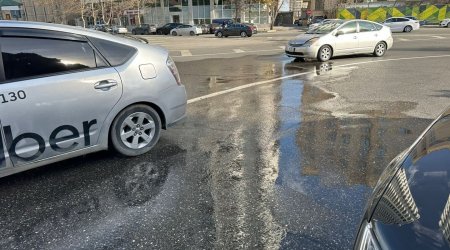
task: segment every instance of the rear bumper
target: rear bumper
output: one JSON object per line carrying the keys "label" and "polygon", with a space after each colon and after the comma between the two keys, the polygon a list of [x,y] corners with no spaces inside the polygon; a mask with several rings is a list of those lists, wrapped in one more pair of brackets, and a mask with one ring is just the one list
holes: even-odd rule
{"label": "rear bumper", "polygon": [[172,126],[182,120],[186,117],[187,105],[187,98],[186,91],[184,85],[179,86],[177,85],[167,89],[160,93],[161,99],[164,103],[166,110],[165,115],[167,128],[168,127]]}

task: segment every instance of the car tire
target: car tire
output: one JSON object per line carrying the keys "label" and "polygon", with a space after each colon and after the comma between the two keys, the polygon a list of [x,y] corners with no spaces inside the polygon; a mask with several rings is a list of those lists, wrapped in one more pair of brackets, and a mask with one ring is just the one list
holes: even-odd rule
{"label": "car tire", "polygon": [[157,112],[152,108],[146,105],[139,104],[137,105],[133,105],[120,112],[113,121],[110,131],[111,144],[115,151],[124,156],[137,156],[145,153],[152,149],[159,139],[161,130],[161,120]]}
{"label": "car tire", "polygon": [[173,31],[172,34],[173,36],[177,36],[177,32]]}
{"label": "car tire", "polygon": [[404,28],[404,32],[410,32],[414,29],[409,25]]}
{"label": "car tire", "polygon": [[133,35],[136,35],[136,31],[134,29],[132,32]]}
{"label": "car tire", "polygon": [[385,53],[387,49],[387,46],[385,42],[379,42],[375,47],[373,54],[374,56],[378,57],[382,57]]}
{"label": "car tire", "polygon": [[324,62],[330,60],[332,57],[332,52],[333,54],[332,48],[328,45],[323,45],[318,51],[317,58],[319,61]]}
{"label": "car tire", "polygon": [[191,31],[190,30],[190,34],[189,32],[190,36],[194,36],[195,34],[195,32]]}
{"label": "car tire", "polygon": [[247,37],[247,33],[244,31],[243,30],[240,34],[241,37]]}
{"label": "car tire", "polygon": [[223,37],[223,33],[221,32],[217,32],[217,36],[218,38],[222,38]]}

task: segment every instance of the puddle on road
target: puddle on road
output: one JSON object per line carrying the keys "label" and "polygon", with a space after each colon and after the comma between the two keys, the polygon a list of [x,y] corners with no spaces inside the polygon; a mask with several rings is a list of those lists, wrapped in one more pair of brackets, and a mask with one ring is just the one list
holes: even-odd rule
{"label": "puddle on road", "polygon": [[[385,166],[399,153],[410,145],[424,128],[429,124],[430,120],[407,117],[403,113],[415,107],[415,104],[401,102],[393,103],[373,103],[374,110],[355,109],[346,113],[341,111],[337,117],[334,109],[321,109],[332,99],[335,105],[346,101],[340,100],[338,94],[326,90],[325,84],[336,84],[348,77],[352,69],[340,68],[333,70],[332,63],[324,63],[310,66],[315,68],[315,72],[299,80],[291,79],[281,81],[278,113],[280,138],[278,144],[279,149],[278,174],[275,184],[275,192],[277,200],[274,210],[280,224],[285,226],[286,234],[281,243],[281,249],[301,248],[306,249],[326,248],[341,249],[350,249],[368,195],[376,183]],[[284,66],[284,74],[293,74],[297,70],[305,70],[304,65],[290,62]],[[337,237],[328,237],[333,234]]]}

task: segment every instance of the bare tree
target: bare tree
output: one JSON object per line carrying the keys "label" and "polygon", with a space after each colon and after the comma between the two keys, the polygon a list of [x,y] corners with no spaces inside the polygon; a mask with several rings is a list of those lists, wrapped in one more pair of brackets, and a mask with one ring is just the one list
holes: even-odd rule
{"label": "bare tree", "polygon": [[269,10],[269,15],[271,19],[270,25],[270,29],[273,30],[273,28],[275,21],[276,18],[285,0],[263,0],[260,2],[266,4]]}

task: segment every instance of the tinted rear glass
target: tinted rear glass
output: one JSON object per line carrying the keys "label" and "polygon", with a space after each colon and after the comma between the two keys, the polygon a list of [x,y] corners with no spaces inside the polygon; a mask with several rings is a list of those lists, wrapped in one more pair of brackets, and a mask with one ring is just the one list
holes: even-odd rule
{"label": "tinted rear glass", "polygon": [[112,66],[117,66],[122,64],[129,60],[136,52],[136,49],[132,47],[117,43],[111,42],[106,40],[94,38],[89,38],[94,45],[106,59]]}

